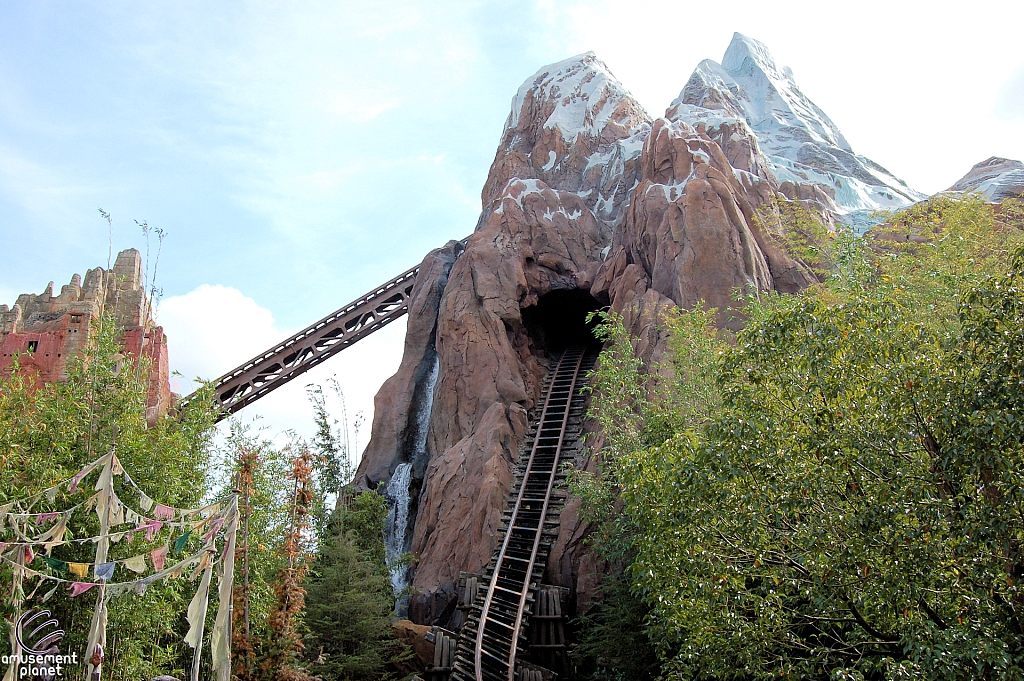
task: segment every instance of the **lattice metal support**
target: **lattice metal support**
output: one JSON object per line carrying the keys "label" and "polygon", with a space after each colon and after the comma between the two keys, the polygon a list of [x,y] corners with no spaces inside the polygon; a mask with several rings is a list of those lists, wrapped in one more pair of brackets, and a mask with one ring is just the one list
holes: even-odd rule
{"label": "lattice metal support", "polygon": [[[406,314],[419,270],[417,266],[408,270],[234,369],[214,381],[214,400],[220,408],[217,418],[218,422],[316,366],[346,348]],[[180,401],[185,404],[194,397],[194,393]],[[459,242],[465,247],[468,237]]]}
{"label": "lattice metal support", "polygon": [[[220,409],[218,420],[225,418],[316,366],[346,348],[406,314],[419,267],[410,269],[229,372],[214,381],[214,398]],[[192,399],[191,394],[182,401]]]}

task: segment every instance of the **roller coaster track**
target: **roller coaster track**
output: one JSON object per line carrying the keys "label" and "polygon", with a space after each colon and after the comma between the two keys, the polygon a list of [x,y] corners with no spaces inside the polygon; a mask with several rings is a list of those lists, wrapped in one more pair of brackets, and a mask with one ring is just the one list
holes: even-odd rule
{"label": "roller coaster track", "polygon": [[501,542],[488,569],[488,587],[478,595],[460,635],[453,673],[455,681],[533,681],[543,676],[534,666],[517,663],[534,593],[545,569],[548,551],[557,529],[563,497],[557,487],[559,465],[578,439],[584,399],[581,390],[597,355],[579,347],[566,349],[549,377],[540,417],[534,425],[530,455],[522,457],[509,500],[510,509],[503,517],[506,523],[499,535]]}
{"label": "roller coaster track", "polygon": [[[221,420],[245,407],[407,313],[419,270],[418,265],[402,273],[306,328],[282,342],[277,344],[213,381],[214,399],[218,407],[217,421]],[[182,399],[182,405],[195,397],[194,393]],[[461,242],[464,247],[469,237]]]}

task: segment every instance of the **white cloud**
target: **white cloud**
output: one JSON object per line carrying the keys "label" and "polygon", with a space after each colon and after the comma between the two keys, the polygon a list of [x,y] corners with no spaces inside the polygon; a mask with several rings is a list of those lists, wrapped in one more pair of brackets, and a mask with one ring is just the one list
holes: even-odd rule
{"label": "white cloud", "polygon": [[271,312],[234,288],[217,285],[203,284],[187,294],[166,299],[159,305],[158,320],[169,336],[169,349],[172,368],[182,373],[186,383],[174,387],[191,390],[193,378],[211,379],[226,372],[275,343],[289,336],[288,330],[278,328]]}
{"label": "white cloud", "polygon": [[[181,393],[191,392],[195,384],[189,379],[198,376],[209,380],[221,375],[298,331],[278,327],[271,312],[236,289],[218,285],[203,284],[187,294],[166,299],[159,305],[158,320],[168,335],[171,368],[184,374],[173,379],[172,389]],[[306,395],[306,386],[311,383],[324,385],[332,375],[336,377],[345,397],[349,423],[354,424],[357,414],[362,413],[364,424],[358,435],[359,448],[366,446],[373,413],[373,398],[383,382],[396,371],[401,358],[406,325],[404,318],[386,327],[239,412],[238,417],[245,422],[255,422],[266,426],[268,436],[276,437],[289,429],[304,437],[310,437],[314,430],[312,411]],[[328,405],[335,417],[340,419],[340,411],[333,397],[329,395]]]}

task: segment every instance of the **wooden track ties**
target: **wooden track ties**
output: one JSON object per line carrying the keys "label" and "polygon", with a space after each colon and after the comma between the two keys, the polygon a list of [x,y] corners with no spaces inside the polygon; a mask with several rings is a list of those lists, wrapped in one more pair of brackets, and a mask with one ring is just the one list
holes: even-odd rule
{"label": "wooden track ties", "polygon": [[[536,598],[541,598],[537,614],[544,618],[562,614],[559,606],[552,603],[546,591],[538,592],[538,583],[544,571],[550,544],[557,535],[558,519],[565,493],[556,487],[564,477],[558,470],[565,457],[573,455],[583,403],[580,391],[596,356],[580,346],[565,350],[547,381],[542,410],[532,430],[532,445],[516,473],[499,537],[500,544],[485,575],[480,579],[475,602],[460,635],[452,676],[458,681],[541,681],[551,677],[550,671],[520,659],[520,654],[526,646],[524,632]],[[555,648],[554,641],[542,644],[541,648]]]}

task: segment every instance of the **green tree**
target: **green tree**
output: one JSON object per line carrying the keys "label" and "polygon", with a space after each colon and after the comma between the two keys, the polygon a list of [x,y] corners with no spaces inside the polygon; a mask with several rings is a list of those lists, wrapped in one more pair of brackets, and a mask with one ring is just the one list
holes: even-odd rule
{"label": "green tree", "polygon": [[[209,491],[206,476],[213,411],[205,392],[176,417],[167,416],[151,427],[145,418],[149,371],[145,359],[133,361],[124,356],[118,328],[109,316],[100,316],[87,345],[68,364],[65,382],[37,386],[16,370],[0,383],[0,504],[35,493],[75,474],[80,468],[113,448],[134,481],[148,494],[166,504],[184,508],[196,507]],[[147,678],[163,673],[179,673],[189,665],[189,654],[181,642],[187,627],[183,617],[193,586],[183,580],[153,585],[143,597],[127,596],[110,602],[108,629],[111,633],[105,666],[115,679]],[[69,650],[83,650],[94,599],[84,596],[73,600],[56,591],[46,603],[68,632],[63,644]],[[54,498],[41,500],[34,509],[35,513],[68,508],[84,500],[85,490],[73,494],[63,487]],[[88,543],[54,547],[52,557],[63,561],[92,562],[94,546]],[[96,535],[99,527],[94,514],[75,514],[73,528],[76,537]],[[112,561],[139,553],[139,541],[118,543],[111,546]],[[24,608],[37,605],[50,590],[30,584]],[[138,497],[118,475],[117,492],[124,500]],[[12,572],[6,565],[0,569],[0,581],[9,595]],[[13,609],[5,604],[5,616],[13,616]],[[33,563],[34,569],[49,570]]]}
{"label": "green tree", "polygon": [[385,560],[384,531],[387,513],[387,501],[375,492],[366,491],[346,497],[332,518],[329,536],[322,546],[307,587],[305,621],[309,634],[305,643],[311,671],[328,681],[386,679],[395,677],[394,664],[407,658],[409,653],[405,645],[394,637],[391,624],[395,598]]}
{"label": "green tree", "polygon": [[284,544],[290,508],[288,473],[288,447],[277,447],[249,427],[233,421],[220,453],[224,466],[221,485],[227,489],[238,488],[240,522],[237,540],[232,635],[233,674],[243,681],[250,681],[259,678],[259,665],[266,653],[266,642],[272,638],[268,625],[269,615],[275,604],[274,582],[287,561],[278,549]]}
{"label": "green tree", "polygon": [[[343,393],[336,379],[332,378],[327,382],[340,404],[340,418],[334,418],[328,410],[325,391],[322,385],[311,384],[307,386],[307,394],[314,411],[315,433],[309,445],[313,454],[314,479],[318,492],[313,509],[313,526],[321,542],[329,533],[328,526],[335,508],[339,502],[344,487],[351,482],[354,475],[354,468],[352,464],[354,445],[350,436],[348,417]],[[357,439],[362,422],[362,413],[357,413],[354,423],[354,435]]]}

